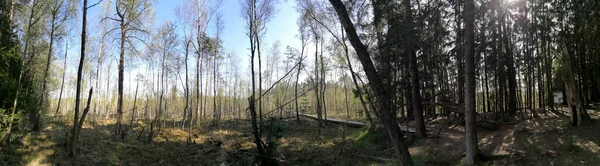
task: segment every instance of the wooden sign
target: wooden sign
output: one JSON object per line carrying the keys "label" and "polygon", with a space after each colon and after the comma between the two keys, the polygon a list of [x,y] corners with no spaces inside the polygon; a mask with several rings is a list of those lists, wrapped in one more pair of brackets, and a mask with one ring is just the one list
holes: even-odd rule
{"label": "wooden sign", "polygon": [[554,103],[562,103],[563,99],[563,93],[561,92],[553,92]]}

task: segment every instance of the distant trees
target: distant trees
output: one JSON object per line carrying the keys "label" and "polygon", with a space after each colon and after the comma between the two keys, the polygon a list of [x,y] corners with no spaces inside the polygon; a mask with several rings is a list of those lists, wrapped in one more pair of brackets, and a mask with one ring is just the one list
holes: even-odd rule
{"label": "distant trees", "polygon": [[[98,24],[98,40],[89,40],[84,26],[77,77],[77,82],[69,77],[67,57],[71,53],[69,39],[77,29],[69,22],[74,16],[76,0],[51,0],[23,1],[7,0],[0,4],[0,116],[1,145],[8,143],[14,131],[25,131],[22,126],[30,127],[34,132],[41,128],[44,113],[56,104],[56,116],[60,112],[75,118],[69,141],[74,155],[78,135],[87,109],[83,109],[82,90],[88,85],[96,90],[93,114],[117,120],[115,134],[122,134],[123,113],[130,115],[130,125],[134,124],[136,117],[152,118],[151,127],[163,128],[167,120],[181,121],[181,126],[192,140],[192,127],[200,125],[200,121],[212,121],[215,126],[227,118],[251,118],[253,137],[262,164],[271,164],[272,160],[264,156],[273,154],[268,141],[277,141],[264,126],[273,125],[288,115],[296,114],[295,120],[300,122],[300,113],[316,113],[321,127],[329,116],[368,121],[375,127],[382,126],[388,133],[398,159],[405,165],[413,164],[403,138],[407,133],[400,130],[398,123],[415,124],[415,136],[428,137],[426,120],[445,116],[448,122],[466,123],[466,164],[473,164],[478,153],[477,126],[509,120],[522,120],[550,113],[556,113],[553,92],[564,91],[574,126],[584,125],[588,120],[587,107],[600,101],[600,59],[599,2],[592,0],[573,1],[551,0],[542,1],[474,0],[445,1],[441,0],[413,1],[366,0],[362,1],[322,0],[297,0],[299,45],[283,48],[279,42],[267,43],[266,36],[267,24],[275,13],[276,0],[244,0],[241,4],[247,30],[251,69],[246,73],[234,53],[225,50],[221,16],[218,10],[222,1],[190,0],[182,3],[177,11],[178,23],[166,22],[157,30],[148,30],[152,24],[152,0],[126,0],[106,1],[99,22],[86,24],[87,16],[83,16],[85,26]],[[110,81],[115,76],[111,55],[117,55],[118,81]],[[65,58],[60,62],[55,61],[62,52]],[[217,32],[208,32],[214,24]],[[305,61],[308,51],[312,60]],[[80,9],[87,12],[90,5]],[[348,87],[350,78],[354,86]]]}
{"label": "distant trees", "polygon": [[[40,96],[40,109],[37,114],[41,114],[43,111],[49,107],[46,104],[47,100],[46,98],[47,88],[47,84],[49,73],[51,63],[53,55],[53,48],[56,38],[58,37],[57,32],[59,28],[63,28],[64,24],[67,20],[72,18],[74,10],[74,8],[71,1],[63,0],[51,0],[50,17],[51,18],[50,25],[50,30],[49,39],[50,39],[45,67],[42,83],[42,88]],[[40,115],[38,115],[33,128],[35,131],[39,131],[40,127]]]}
{"label": "distant trees", "polygon": [[[169,22],[165,22],[159,29],[157,34],[153,37],[154,41],[151,45],[158,50],[155,51],[160,59],[161,66],[160,67],[161,71],[160,80],[159,85],[160,83],[159,103],[157,111],[155,117],[153,121],[155,124],[164,120],[165,113],[167,108],[166,104],[163,100],[165,91],[168,86],[166,85],[170,81],[165,82],[165,77],[170,80],[168,77],[167,73],[174,73],[177,65],[175,62],[175,54],[178,53],[174,50],[178,47],[179,41],[178,36],[175,31],[176,31],[176,27],[173,23]],[[176,81],[176,76],[170,76],[175,78]]]}

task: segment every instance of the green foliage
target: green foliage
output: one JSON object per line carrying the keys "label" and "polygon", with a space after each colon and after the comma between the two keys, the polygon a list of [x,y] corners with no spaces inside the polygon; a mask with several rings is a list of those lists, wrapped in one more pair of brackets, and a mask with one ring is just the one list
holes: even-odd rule
{"label": "green foliage", "polygon": [[[0,124],[0,131],[8,131],[7,126],[23,119],[22,116],[26,112],[30,113],[30,115],[36,115],[39,106],[37,103],[36,99],[39,94],[37,91],[39,90],[35,84],[34,77],[37,65],[30,65],[33,67],[23,67],[22,65],[25,60],[22,54],[21,47],[16,40],[13,28],[14,25],[9,25],[8,20],[8,15],[6,15],[7,6],[3,3],[0,7],[0,90],[0,117],[2,117],[2,124]],[[13,113],[13,108],[15,99],[18,101]],[[16,96],[18,91],[20,95]]]}
{"label": "green foliage", "polygon": [[9,48],[0,46],[0,106],[7,109],[12,108],[12,102],[13,102],[16,90],[18,87],[18,80],[20,68],[21,54],[20,55],[17,47]]}
{"label": "green foliage", "polygon": [[120,161],[119,156],[119,152],[117,151],[113,151],[110,156],[109,165],[119,165]]}
{"label": "green foliage", "polygon": [[354,148],[361,149],[377,149],[381,146],[382,147],[386,146],[384,145],[387,141],[388,143],[389,138],[387,134],[383,129],[373,130],[369,130],[369,126],[364,126],[366,127],[361,128],[355,136],[356,140],[353,144]]}
{"label": "green foliage", "polygon": [[19,121],[22,117],[22,116],[21,112],[18,112],[12,115],[10,114],[10,110],[8,110],[0,108],[0,118],[1,116],[0,123],[1,121],[0,127],[1,125],[3,129],[5,127],[4,124],[14,123]]}

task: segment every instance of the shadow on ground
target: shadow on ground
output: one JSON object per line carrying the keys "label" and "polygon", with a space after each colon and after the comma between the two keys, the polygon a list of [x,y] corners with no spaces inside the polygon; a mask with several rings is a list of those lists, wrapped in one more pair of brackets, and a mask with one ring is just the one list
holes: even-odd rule
{"label": "shadow on ground", "polygon": [[[96,121],[83,127],[80,138],[77,158],[68,158],[65,146],[66,132],[70,130],[70,125],[59,121],[49,123],[43,131],[27,133],[18,144],[3,148],[0,152],[1,165],[222,165],[252,165],[256,154],[248,120],[223,120],[219,126],[214,126],[208,121],[194,127],[191,133],[180,129],[180,122],[166,121],[155,126],[155,135],[151,142],[147,141],[150,126],[142,121],[137,121],[130,130],[127,138],[123,139],[112,134],[115,126],[113,121]],[[542,114],[539,118],[530,118],[515,124],[500,125],[496,131],[478,127],[479,148],[484,156],[482,163],[488,165],[593,165],[600,162],[600,136],[598,131],[599,123],[580,127],[569,126],[569,116],[553,114],[546,115]],[[397,165],[385,131],[381,130],[370,131],[365,128],[348,128],[344,134],[343,126],[329,125],[319,128],[313,120],[296,121],[287,119],[283,124],[285,128],[275,158],[284,165]],[[408,148],[416,165],[459,165],[464,155],[464,128],[459,125],[450,125],[443,119],[435,119],[427,124],[432,138],[418,139]],[[589,111],[594,119],[600,119],[600,111]],[[342,141],[345,134],[347,141]]]}

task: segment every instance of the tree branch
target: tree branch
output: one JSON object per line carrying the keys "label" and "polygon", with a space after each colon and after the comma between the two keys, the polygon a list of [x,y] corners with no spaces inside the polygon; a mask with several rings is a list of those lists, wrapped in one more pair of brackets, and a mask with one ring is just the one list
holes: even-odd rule
{"label": "tree branch", "polygon": [[102,2],[103,2],[103,0],[99,0],[99,1],[91,5],[86,7],[86,9],[92,8],[93,7],[97,5]]}

